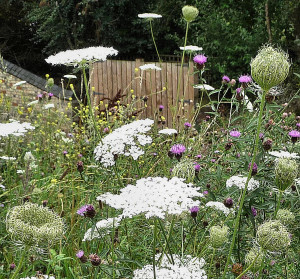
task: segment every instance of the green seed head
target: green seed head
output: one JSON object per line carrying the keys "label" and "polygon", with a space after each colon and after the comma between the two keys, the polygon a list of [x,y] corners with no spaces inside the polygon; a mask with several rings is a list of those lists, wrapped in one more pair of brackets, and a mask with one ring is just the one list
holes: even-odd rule
{"label": "green seed head", "polygon": [[279,84],[285,80],[289,73],[290,63],[288,59],[288,55],[283,51],[279,49],[276,49],[268,45],[261,48],[258,53],[256,57],[252,60],[250,64],[251,68],[251,74],[254,80],[259,84],[261,88],[268,91],[271,88]]}
{"label": "green seed head", "polygon": [[61,218],[56,214],[49,209],[36,204],[30,203],[28,202],[23,205],[14,207],[7,212],[6,223],[7,231],[9,232],[13,240],[19,241],[26,245],[33,246],[48,246],[52,245],[56,243],[62,238],[64,231],[64,224]]}
{"label": "green seed head", "polygon": [[257,247],[253,247],[246,255],[245,258],[245,262],[246,266],[250,266],[254,260],[256,260],[255,261],[250,270],[254,273],[255,273],[259,270],[264,256],[261,250]]}
{"label": "green seed head", "polygon": [[280,221],[276,220],[274,221],[268,221],[258,227],[257,234],[257,240],[262,249],[272,252],[278,252],[286,250],[290,245],[291,242],[290,235],[285,226],[280,223]]}
{"label": "green seed head", "polygon": [[298,166],[296,161],[292,159],[284,158],[280,158],[277,162],[275,168],[275,183],[277,187],[280,191],[284,191],[293,184],[298,174]]}
{"label": "green seed head", "polygon": [[51,87],[50,88],[54,85],[54,79],[53,78],[49,78],[47,81],[47,87]]}
{"label": "green seed head", "polygon": [[184,178],[187,183],[188,181],[188,183],[193,181],[195,177],[195,173],[194,162],[190,160],[186,159],[185,159],[175,165],[172,171],[172,176],[175,177]]}
{"label": "green seed head", "polygon": [[213,248],[219,248],[227,241],[227,237],[229,228],[227,226],[223,226],[223,227],[216,225],[218,226],[212,226],[210,230],[210,241]]}
{"label": "green seed head", "polygon": [[287,226],[293,224],[295,220],[295,216],[291,211],[284,209],[279,209],[277,213],[276,218],[277,219],[284,225]]}
{"label": "green seed head", "polygon": [[182,11],[184,19],[188,22],[191,22],[195,20],[199,13],[198,9],[197,8],[192,6],[187,5],[182,8]]}

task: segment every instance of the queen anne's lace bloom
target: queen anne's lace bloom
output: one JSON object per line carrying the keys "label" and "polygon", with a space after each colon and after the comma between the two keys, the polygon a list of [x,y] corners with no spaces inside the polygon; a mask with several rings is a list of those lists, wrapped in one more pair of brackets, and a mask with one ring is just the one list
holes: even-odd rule
{"label": "queen anne's lace bloom", "polygon": [[154,64],[146,64],[144,65],[143,65],[139,67],[142,71],[147,70],[159,70],[159,71],[162,69]]}
{"label": "queen anne's lace bloom", "polygon": [[119,216],[115,218],[110,218],[103,220],[97,222],[95,227],[91,228],[87,230],[84,236],[83,241],[90,241],[96,238],[100,238],[110,233],[112,228],[115,228],[119,226],[122,218],[123,217]]}
{"label": "queen anne's lace bloom", "polygon": [[118,51],[111,47],[109,48],[100,46],[98,47],[92,47],[80,49],[63,51],[56,54],[57,55],[52,55],[45,59],[48,64],[59,65],[76,66],[82,63],[82,62],[86,62],[105,61],[107,58],[107,56],[117,55]]}
{"label": "queen anne's lace bloom", "polygon": [[176,129],[171,129],[165,128],[167,129],[163,129],[158,132],[160,134],[170,135],[177,134],[178,133]]}
{"label": "queen anne's lace bloom", "polygon": [[161,18],[162,16],[163,15],[152,13],[145,13],[141,14],[138,14],[138,17],[141,18],[151,19],[156,18]]}
{"label": "queen anne's lace bloom", "polygon": [[188,212],[191,207],[200,205],[200,201],[195,201],[191,198],[204,196],[198,192],[199,188],[192,185],[184,183],[182,178],[174,177],[169,180],[167,178],[157,177],[149,177],[137,180],[136,186],[128,184],[126,188],[121,189],[121,194],[117,195],[107,193],[97,197],[97,200],[100,200],[117,209],[123,209],[123,213],[122,216],[131,218],[133,216],[145,213],[145,217],[148,218],[155,216],[164,219],[166,214],[172,214],[179,215],[184,212]]}
{"label": "queen anne's lace bloom", "polygon": [[15,157],[1,156],[0,155],[0,159],[11,161],[9,160],[16,160],[16,158]]}
{"label": "queen anne's lace bloom", "polygon": [[135,160],[137,160],[139,156],[143,155],[144,151],[138,145],[144,146],[152,142],[152,138],[150,136],[144,135],[151,129],[151,125],[155,122],[149,118],[144,120],[138,120],[131,123],[118,128],[111,133],[104,137],[101,143],[95,148],[94,152],[96,160],[99,160],[103,165],[105,167],[113,166],[116,163],[114,158],[116,155],[120,155],[131,156]]}
{"label": "queen anne's lace bloom", "polygon": [[180,50],[191,51],[200,51],[204,49],[201,47],[190,45],[184,47],[180,47]]}
{"label": "queen anne's lace bloom", "polygon": [[[172,259],[170,255],[166,256],[165,254],[162,258],[161,266],[155,268],[156,274],[156,279],[183,279],[181,278],[188,279],[207,279],[206,273],[203,268],[205,264],[204,259],[194,258],[192,256],[188,255],[181,259],[178,255],[173,254],[172,257],[174,261],[174,264],[170,263],[168,258]],[[145,265],[142,269],[138,269],[134,271],[133,279],[153,279],[153,265]],[[155,257],[157,261],[161,256],[161,254],[157,254]]]}
{"label": "queen anne's lace bloom", "polygon": [[216,89],[211,86],[207,84],[200,84],[198,85],[197,85],[192,86],[196,89],[204,90],[211,91],[209,90],[214,90]]}
{"label": "queen anne's lace bloom", "polygon": [[[246,180],[247,182],[247,177],[244,177],[239,175],[237,176],[233,176],[229,178],[226,182],[226,187],[229,188],[233,186],[237,186],[239,189],[243,189],[245,188]],[[252,177],[249,181],[247,189],[249,190],[253,190],[259,187],[259,181],[255,180]]]}
{"label": "queen anne's lace bloom", "polygon": [[11,122],[7,123],[0,123],[0,138],[10,136],[8,135],[20,136],[24,135],[28,130],[32,130],[36,128],[32,126],[31,125],[31,124],[27,122],[20,123],[20,122],[15,120],[11,120]]}
{"label": "queen anne's lace bloom", "polygon": [[286,151],[281,150],[279,151],[273,151],[269,152],[269,154],[278,158],[285,158],[296,159],[300,158],[297,153],[290,153]]}
{"label": "queen anne's lace bloom", "polygon": [[211,207],[218,210],[222,212],[227,216],[230,212],[231,210],[224,205],[223,203],[219,202],[210,201],[204,206],[209,207]]}
{"label": "queen anne's lace bloom", "polygon": [[52,103],[44,105],[43,109],[46,109],[44,110],[48,109],[53,108],[56,106]]}

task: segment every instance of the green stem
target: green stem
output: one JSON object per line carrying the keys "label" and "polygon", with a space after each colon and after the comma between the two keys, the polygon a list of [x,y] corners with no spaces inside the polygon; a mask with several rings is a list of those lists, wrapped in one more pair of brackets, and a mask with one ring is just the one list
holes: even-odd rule
{"label": "green stem", "polygon": [[[169,242],[172,232],[174,224],[174,218],[173,216],[170,228],[168,235],[168,237],[166,236],[163,225],[160,219],[159,220],[159,224],[161,228],[163,235],[165,239],[165,247],[167,247],[168,248],[172,263],[173,265],[174,263],[174,261],[171,250],[169,243]],[[163,254],[160,256],[163,257]]]}
{"label": "green stem", "polygon": [[263,256],[260,267],[258,274],[258,275],[257,279],[259,279],[261,277],[264,265],[265,254],[263,254]]}
{"label": "green stem", "polygon": [[154,222],[153,235],[153,275],[154,277],[152,278],[156,279],[156,266],[155,262],[156,248],[156,238],[157,224],[157,220],[158,219],[154,218]]}
{"label": "green stem", "polygon": [[150,26],[151,34],[155,48],[156,52],[158,56],[159,62],[161,65],[162,61],[159,54],[155,40],[153,32],[152,24],[152,20],[150,18],[149,23],[150,21]]}
{"label": "green stem", "polygon": [[234,247],[240,220],[240,218],[242,211],[245,198],[248,186],[248,184],[251,178],[252,169],[254,164],[258,148],[259,138],[259,134],[261,129],[263,112],[265,103],[265,98],[267,91],[263,91],[260,107],[260,109],[257,128],[255,141],[254,146],[253,156],[252,159],[251,164],[245,185],[245,187],[242,193],[242,196],[239,204],[239,208],[237,216],[235,220],[235,223],[233,235],[231,243],[230,248],[222,277],[222,279],[226,279],[226,273],[231,259],[231,255]]}
{"label": "green stem", "polygon": [[256,261],[259,255],[259,253],[258,253],[251,264],[247,267],[248,268],[244,270],[236,279],[239,279],[250,270]]}
{"label": "green stem", "polygon": [[282,198],[283,192],[281,191],[279,191],[279,194],[276,207],[275,209],[274,218],[276,218],[278,211],[280,208],[280,202]]}
{"label": "green stem", "polygon": [[208,278],[209,279],[211,278],[211,272],[213,261],[215,254],[215,250],[217,249],[213,248],[213,252],[211,258],[209,269]]}
{"label": "green stem", "polygon": [[19,273],[21,268],[22,268],[23,263],[28,250],[28,249],[26,246],[23,252],[19,263],[16,269],[11,278],[11,279],[15,279]]}

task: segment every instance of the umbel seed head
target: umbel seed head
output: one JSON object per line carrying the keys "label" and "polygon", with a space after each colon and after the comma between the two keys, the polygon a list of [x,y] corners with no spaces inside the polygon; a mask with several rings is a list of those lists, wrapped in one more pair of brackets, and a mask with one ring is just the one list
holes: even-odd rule
{"label": "umbel seed head", "polygon": [[64,229],[64,224],[62,219],[48,208],[28,202],[20,206],[16,206],[9,210],[7,214],[6,220],[6,224],[7,230],[11,236],[13,240],[19,241],[26,245],[33,246],[50,246],[56,243],[63,237]]}
{"label": "umbel seed head", "polygon": [[261,48],[258,53],[256,57],[252,60],[250,64],[251,68],[251,75],[256,82],[258,83],[261,88],[267,91],[273,87],[276,86],[285,80],[289,73],[290,63],[288,59],[288,55],[283,51],[279,49],[274,48],[268,45]]}
{"label": "umbel seed head", "polygon": [[[254,247],[246,254],[245,258],[245,262],[246,266],[250,266],[254,260],[255,260],[254,264],[252,265],[251,270],[254,274],[255,273],[260,269],[263,258],[263,253],[258,247]],[[256,258],[256,260],[254,259]]]}
{"label": "umbel seed head", "polygon": [[175,177],[184,178],[187,183],[188,181],[188,183],[193,181],[195,177],[195,171],[194,162],[188,159],[186,159],[176,164],[173,168],[172,172],[172,176]]}
{"label": "umbel seed head", "polygon": [[267,251],[274,252],[281,252],[286,250],[290,245],[291,239],[290,240],[290,235],[285,226],[281,224],[279,220],[275,220],[273,221],[268,221],[259,226],[257,230],[257,240],[261,248]]}
{"label": "umbel seed head", "polygon": [[279,158],[277,162],[275,168],[275,183],[277,187],[280,191],[284,191],[292,185],[297,177],[298,173],[298,166],[296,161],[292,159],[286,158]]}
{"label": "umbel seed head", "polygon": [[191,22],[195,20],[199,13],[198,9],[197,8],[192,6],[187,5],[182,8],[182,11],[184,19],[188,22]]}
{"label": "umbel seed head", "polygon": [[218,248],[222,246],[227,240],[227,237],[229,228],[227,226],[223,226],[223,227],[216,225],[218,226],[212,226],[210,230],[210,241],[213,248]]}
{"label": "umbel seed head", "polygon": [[287,226],[293,224],[295,220],[295,215],[290,211],[286,209],[279,209],[277,213],[276,218],[277,219],[284,225]]}

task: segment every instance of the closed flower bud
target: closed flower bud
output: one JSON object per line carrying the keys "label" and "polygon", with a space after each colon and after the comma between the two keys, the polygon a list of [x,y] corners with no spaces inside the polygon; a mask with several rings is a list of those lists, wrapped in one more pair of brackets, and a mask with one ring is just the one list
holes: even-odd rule
{"label": "closed flower bud", "polygon": [[264,142],[263,143],[263,149],[266,151],[270,150],[272,147],[272,140],[269,139]]}
{"label": "closed flower bud", "polygon": [[101,263],[101,261],[100,257],[96,254],[90,254],[89,257],[92,265],[95,266],[99,266]]}
{"label": "closed flower bud", "polygon": [[49,78],[47,81],[47,87],[51,87],[49,88],[53,87],[54,83],[54,79],[53,78]]}
{"label": "closed flower bud", "polygon": [[14,270],[16,267],[15,263],[11,263],[10,266],[10,270]]}
{"label": "closed flower bud", "polygon": [[84,169],[83,166],[83,162],[82,161],[78,161],[77,164],[77,169],[79,173],[82,173]]}
{"label": "closed flower bud", "polygon": [[257,240],[261,247],[265,250],[272,252],[278,252],[285,251],[290,245],[291,240],[290,239],[290,235],[285,226],[280,223],[281,222],[276,220],[274,221],[268,221],[258,227],[257,232]]}
{"label": "closed flower bud", "polygon": [[276,216],[276,219],[280,221],[283,225],[287,226],[294,223],[295,219],[295,215],[290,211],[285,209],[279,209]]}
{"label": "closed flower bud", "polygon": [[250,270],[254,273],[258,271],[260,269],[264,256],[263,252],[258,248],[257,247],[253,247],[246,255],[245,258],[245,262],[246,266],[250,266],[253,262],[255,259],[255,261]]}
{"label": "closed flower bud", "polygon": [[277,161],[275,168],[275,183],[277,187],[280,191],[284,191],[292,185],[297,177],[298,173],[298,166],[296,161],[292,159],[284,158],[279,158]]}
{"label": "closed flower bud", "polygon": [[259,85],[262,89],[267,90],[279,84],[285,80],[289,72],[290,64],[288,60],[288,55],[284,52],[282,50],[276,49],[270,46],[266,46],[261,48],[258,53],[256,57],[250,62],[251,68],[251,74],[253,78]]}
{"label": "closed flower bud", "polygon": [[219,248],[227,241],[227,237],[229,228],[227,226],[223,226],[223,227],[216,225],[218,226],[212,226],[210,230],[210,241],[213,248]]}
{"label": "closed flower bud", "polygon": [[199,13],[198,9],[197,8],[192,6],[187,5],[182,8],[182,11],[184,19],[188,22],[191,22],[195,20]]}
{"label": "closed flower bud", "polygon": [[233,202],[232,198],[226,198],[223,202],[224,205],[228,208],[232,208],[233,206]]}

